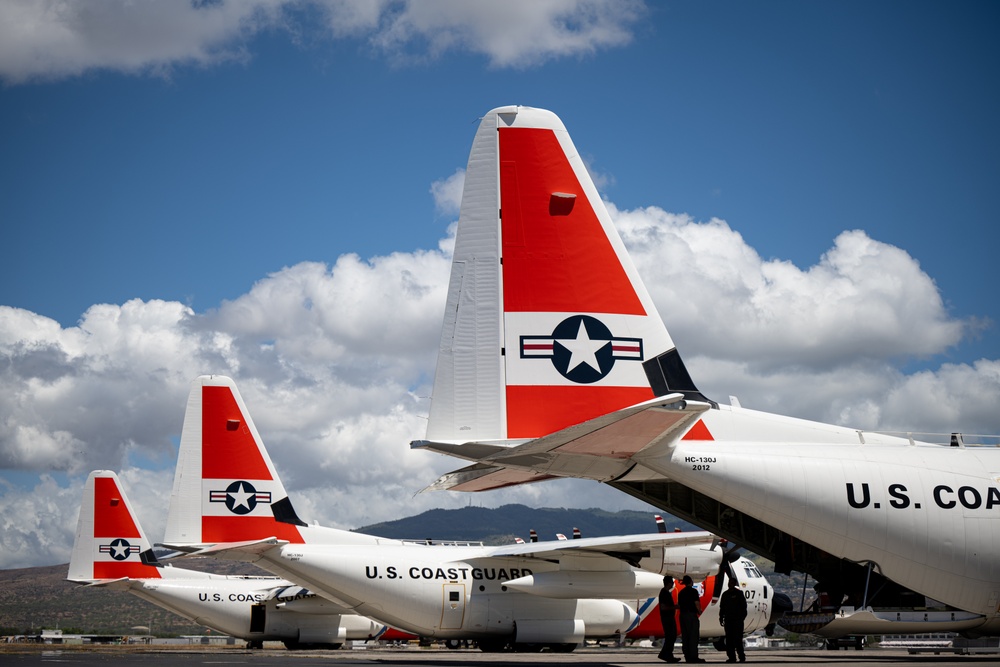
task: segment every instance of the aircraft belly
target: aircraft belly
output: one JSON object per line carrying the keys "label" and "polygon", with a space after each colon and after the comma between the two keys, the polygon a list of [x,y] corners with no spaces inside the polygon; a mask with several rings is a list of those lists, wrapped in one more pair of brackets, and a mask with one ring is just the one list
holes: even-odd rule
{"label": "aircraft belly", "polygon": [[[643,460],[644,465],[834,555],[856,561],[875,561],[886,576],[931,598],[975,613],[995,613],[997,605],[987,600],[1000,588],[1000,564],[995,557],[1000,541],[995,515],[1000,509],[1000,492],[990,491],[995,482],[953,472],[942,458],[953,451],[911,447],[871,448],[855,445],[823,446],[680,441],[667,458]],[[987,498],[995,492],[997,508],[986,508]],[[971,531],[971,525],[981,523],[982,530]],[[970,515],[983,520],[970,522]],[[975,505],[973,510],[960,504]]]}
{"label": "aircraft belly", "polygon": [[[249,603],[227,603],[224,599],[203,601],[199,600],[197,591],[142,587],[130,590],[135,595],[185,618],[230,635],[245,638],[249,633]],[[214,596],[214,593],[207,593],[206,596]]]}

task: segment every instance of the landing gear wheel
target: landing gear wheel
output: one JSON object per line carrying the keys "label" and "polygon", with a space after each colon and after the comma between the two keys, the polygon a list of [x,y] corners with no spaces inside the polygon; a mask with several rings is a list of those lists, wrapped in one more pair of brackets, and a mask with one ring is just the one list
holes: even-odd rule
{"label": "landing gear wheel", "polygon": [[576,649],[577,645],[576,643],[561,643],[549,645],[550,650],[555,653],[568,653],[572,652]]}
{"label": "landing gear wheel", "polygon": [[488,639],[481,639],[476,642],[480,650],[485,653],[497,653],[509,650],[509,641],[505,638],[492,638]]}

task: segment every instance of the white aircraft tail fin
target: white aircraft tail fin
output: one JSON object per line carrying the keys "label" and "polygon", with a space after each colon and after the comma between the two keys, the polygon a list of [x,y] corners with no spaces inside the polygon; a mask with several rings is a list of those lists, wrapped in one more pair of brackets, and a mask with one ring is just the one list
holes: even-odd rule
{"label": "white aircraft tail fin", "polygon": [[110,471],[94,471],[89,476],[85,485],[82,504],[67,579],[82,583],[108,579],[136,578],[160,578],[159,564],[115,473]]}
{"label": "white aircraft tail fin", "polygon": [[493,109],[480,122],[468,163],[427,434],[429,442],[503,441],[536,438],[607,413],[675,392],[705,401],[694,386],[584,164],[560,119],[549,111],[518,106]]}
{"label": "white aircraft tail fin", "polygon": [[164,543],[174,545],[238,542],[272,536],[293,543],[304,542],[301,530],[306,524],[298,518],[233,379],[221,376],[201,376],[192,383],[185,415]]}

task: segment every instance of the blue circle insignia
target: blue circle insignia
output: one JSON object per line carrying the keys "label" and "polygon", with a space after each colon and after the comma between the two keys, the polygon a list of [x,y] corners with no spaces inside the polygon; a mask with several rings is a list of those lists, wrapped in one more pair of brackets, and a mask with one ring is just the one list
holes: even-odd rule
{"label": "blue circle insignia", "polygon": [[238,480],[232,483],[227,487],[226,492],[225,504],[230,511],[238,515],[244,515],[253,511],[257,503],[257,493],[255,487],[247,481]]}
{"label": "blue circle insignia", "polygon": [[612,341],[614,337],[608,327],[598,319],[587,315],[576,315],[563,320],[553,331],[553,365],[562,376],[575,383],[586,384],[597,382],[608,375],[615,363]]}

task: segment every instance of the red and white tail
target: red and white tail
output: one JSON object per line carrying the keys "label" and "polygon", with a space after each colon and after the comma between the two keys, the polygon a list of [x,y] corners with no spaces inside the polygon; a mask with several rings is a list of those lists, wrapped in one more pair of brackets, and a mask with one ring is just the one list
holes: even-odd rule
{"label": "red and white tail", "polygon": [[274,537],[296,543],[304,542],[300,529],[306,525],[295,514],[286,492],[233,380],[222,376],[200,376],[193,382],[187,403],[164,543],[174,546],[223,543]]}
{"label": "red and white tail", "polygon": [[307,524],[298,517],[234,381],[225,376],[202,376],[193,381],[186,408],[164,542],[167,546],[180,549],[224,543],[253,541],[273,537],[293,543],[352,544],[371,544],[379,541],[377,537],[333,528]]}
{"label": "red and white tail", "polygon": [[94,471],[89,476],[85,485],[79,519],[69,567],[68,580],[84,583],[100,580],[128,578],[135,579],[160,578],[160,569],[149,543],[123,490],[115,473],[110,471]]}
{"label": "red and white tail", "polygon": [[[518,106],[493,109],[480,122],[468,163],[427,434],[429,442],[503,441],[534,438],[668,393],[667,370],[683,369],[673,343],[614,226],[600,196],[562,122],[550,111]],[[670,392],[688,389],[675,373]]]}

